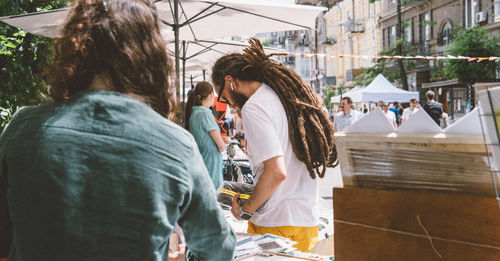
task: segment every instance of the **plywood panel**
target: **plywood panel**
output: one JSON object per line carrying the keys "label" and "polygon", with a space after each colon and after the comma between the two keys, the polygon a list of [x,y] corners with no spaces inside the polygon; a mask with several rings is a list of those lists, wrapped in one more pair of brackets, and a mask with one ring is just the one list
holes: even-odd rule
{"label": "plywood panel", "polygon": [[[335,188],[333,192],[334,206],[334,219],[379,228],[381,233],[384,234],[383,229],[396,230],[421,235],[425,235],[424,229],[419,224],[417,217],[419,217],[423,225],[431,236],[467,242],[474,244],[482,244],[494,246],[500,248],[500,214],[494,197],[438,192],[431,192],[408,190],[387,190],[346,186],[342,188]],[[346,236],[342,230],[346,227],[335,221],[335,250],[339,248],[338,244],[345,244],[345,240],[351,238]],[[361,244],[359,248],[370,247]],[[338,242],[340,237],[344,239]]]}
{"label": "plywood panel", "polygon": [[376,260],[385,261],[431,261],[435,260],[444,261],[474,260],[487,261],[496,261],[500,260],[500,251],[495,249],[473,246],[434,239],[434,246],[442,258],[439,257],[433,249],[428,239],[390,232],[386,232],[357,226],[335,223],[335,261],[372,261]]}

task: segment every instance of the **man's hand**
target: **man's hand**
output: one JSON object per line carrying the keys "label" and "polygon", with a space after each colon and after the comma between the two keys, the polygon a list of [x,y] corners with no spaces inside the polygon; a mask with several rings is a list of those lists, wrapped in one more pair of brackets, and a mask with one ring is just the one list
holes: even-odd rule
{"label": "man's hand", "polygon": [[239,211],[240,207],[237,201],[240,195],[240,193],[237,193],[237,194],[233,196],[232,207],[231,206],[231,211],[234,217],[238,220],[243,220],[239,215]]}
{"label": "man's hand", "polygon": [[169,260],[174,261],[184,261],[185,259],[185,249],[186,245],[182,244],[179,244],[177,248],[178,248],[177,251],[173,252],[170,249],[168,256]]}
{"label": "man's hand", "polygon": [[224,143],[227,144],[228,144],[230,140],[229,139],[227,136],[221,136]]}

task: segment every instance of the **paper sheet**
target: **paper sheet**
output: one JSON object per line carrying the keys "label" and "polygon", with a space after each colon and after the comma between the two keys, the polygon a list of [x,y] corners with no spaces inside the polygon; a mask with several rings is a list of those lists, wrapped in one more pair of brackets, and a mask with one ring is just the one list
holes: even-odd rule
{"label": "paper sheet", "polygon": [[482,135],[480,119],[479,118],[479,112],[477,107],[475,109],[468,113],[464,116],[459,119],[444,130],[444,133],[449,134],[473,135]]}
{"label": "paper sheet", "polygon": [[397,129],[396,133],[403,133],[408,134],[412,133],[429,134],[437,134],[442,132],[441,128],[437,125],[435,121],[422,109],[414,114]]}
{"label": "paper sheet", "polygon": [[375,109],[357,121],[353,123],[344,130],[344,133],[390,133],[396,131],[392,125],[389,121],[385,116],[383,111],[379,108],[375,108]]}
{"label": "paper sheet", "polygon": [[[486,133],[490,139],[493,154],[492,158],[493,160],[491,168],[496,169],[500,169],[500,146],[498,138],[500,135],[500,115],[493,116],[493,113],[500,114],[500,87],[488,89],[490,93],[490,95],[484,90],[478,92],[479,100],[479,106],[481,110],[481,120]],[[489,98],[491,96],[491,104]]]}

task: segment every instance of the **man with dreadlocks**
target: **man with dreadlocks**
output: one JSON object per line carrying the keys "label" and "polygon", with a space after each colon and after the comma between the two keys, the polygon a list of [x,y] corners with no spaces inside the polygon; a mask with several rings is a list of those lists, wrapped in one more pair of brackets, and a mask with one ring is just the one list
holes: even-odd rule
{"label": "man with dreadlocks", "polygon": [[272,60],[264,53],[261,43],[256,39],[252,39],[248,48],[241,54],[230,54],[219,59],[212,68],[212,79],[220,100],[224,100],[231,105],[242,108],[242,116],[246,131],[248,154],[257,181],[254,192],[241,208],[236,202],[237,194],[233,200],[232,213],[236,218],[249,220],[248,232],[260,234],[270,233],[286,237],[299,243],[294,246],[303,251],[308,251],[317,243],[318,229],[318,186],[316,177],[324,177],[327,166],[334,166],[337,161],[337,157],[333,139],[333,128],[328,116],[322,109],[322,101],[314,94],[311,89],[295,72]]}

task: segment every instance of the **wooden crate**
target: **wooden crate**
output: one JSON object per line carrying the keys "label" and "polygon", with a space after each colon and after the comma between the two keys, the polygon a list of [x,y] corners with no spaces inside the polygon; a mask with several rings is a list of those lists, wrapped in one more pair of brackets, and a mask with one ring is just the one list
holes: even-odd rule
{"label": "wooden crate", "polygon": [[494,195],[494,190],[489,169],[486,160],[486,150],[482,136],[433,134],[352,134],[336,133],[335,138],[344,184],[365,187],[418,189],[436,191],[463,192],[469,194]]}
{"label": "wooden crate", "polygon": [[[495,198],[484,196],[452,193],[409,190],[391,190],[346,186],[342,188],[334,188],[333,192],[334,206],[334,238],[335,260],[341,261],[372,260],[396,261],[427,260],[500,260],[500,215]],[[432,238],[435,249],[431,245],[429,238]]]}

